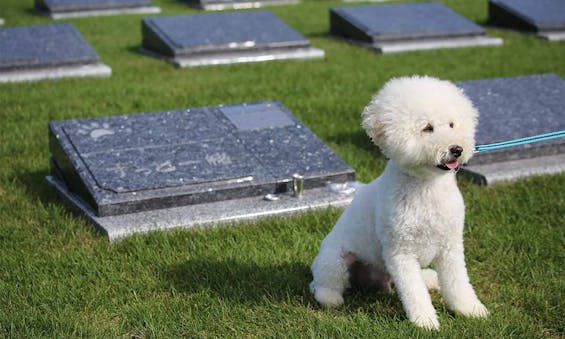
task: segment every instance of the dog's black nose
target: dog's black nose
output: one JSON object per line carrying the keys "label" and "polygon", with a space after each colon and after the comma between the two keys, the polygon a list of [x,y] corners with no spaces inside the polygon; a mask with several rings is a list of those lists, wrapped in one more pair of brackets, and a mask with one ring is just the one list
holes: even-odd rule
{"label": "dog's black nose", "polygon": [[453,145],[449,147],[449,149],[450,153],[456,158],[460,157],[463,151],[463,149],[461,146],[457,145]]}

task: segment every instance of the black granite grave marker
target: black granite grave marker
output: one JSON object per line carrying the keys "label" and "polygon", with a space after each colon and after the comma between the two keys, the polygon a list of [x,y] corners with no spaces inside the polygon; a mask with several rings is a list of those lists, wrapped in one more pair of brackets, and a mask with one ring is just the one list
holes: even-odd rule
{"label": "black granite grave marker", "polygon": [[523,31],[535,33],[539,36],[551,40],[565,40],[565,0],[489,0],[489,24],[511,28]]}
{"label": "black granite grave marker", "polygon": [[22,81],[73,76],[108,76],[112,73],[109,67],[100,63],[98,56],[72,24],[49,24],[43,25],[12,27],[0,28],[0,82]]}
{"label": "black granite grave marker", "polygon": [[160,8],[152,5],[150,0],[35,0],[35,10],[40,13],[56,19],[89,16],[135,13],[160,13]]}
{"label": "black granite grave marker", "polygon": [[[53,176],[50,180],[64,194],[79,202],[75,204],[102,225],[104,219],[128,214],[145,213],[162,209],[198,205],[201,210],[211,209],[212,215],[229,215],[227,210],[205,207],[228,200],[253,198],[252,205],[257,204],[265,195],[288,192],[292,186],[293,175],[297,173],[303,176],[304,189],[317,189],[317,195],[322,196],[326,207],[331,200],[325,192],[327,182],[344,183],[354,180],[354,171],[277,101],[227,106],[218,106],[163,112],[50,122],[49,126]],[[208,222],[209,216],[201,216],[189,223]],[[269,208],[280,209],[285,205],[271,204]],[[141,222],[138,231],[149,228]],[[241,212],[234,210],[231,217]]]}
{"label": "black granite grave marker", "polygon": [[268,5],[292,4],[298,2],[298,0],[186,0],[191,6],[207,10],[220,10],[229,9],[256,8]]}
{"label": "black granite grave marker", "polygon": [[[529,76],[468,81],[457,83],[471,99],[480,113],[476,137],[476,144],[487,144],[565,130],[565,80],[554,74],[543,74]],[[565,138],[475,154],[465,169],[478,181],[488,184],[535,174],[560,172],[565,170]]]}
{"label": "black granite grave marker", "polygon": [[254,11],[196,14],[190,15],[152,17],[143,19],[142,26],[143,39],[141,51],[164,58],[181,67],[202,65],[260,61],[294,58],[314,58],[323,56],[323,50],[311,48],[308,40],[269,11]]}
{"label": "black granite grave marker", "polygon": [[373,48],[382,53],[406,51],[410,50],[474,46],[481,45],[499,45],[503,42],[499,39],[487,37],[484,29],[441,4],[437,3],[412,3],[408,4],[389,4],[335,7],[330,9],[330,33],[367,47]]}

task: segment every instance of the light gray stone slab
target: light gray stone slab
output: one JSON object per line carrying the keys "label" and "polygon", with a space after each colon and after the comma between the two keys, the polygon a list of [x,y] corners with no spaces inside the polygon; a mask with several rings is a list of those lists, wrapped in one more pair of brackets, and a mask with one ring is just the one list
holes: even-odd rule
{"label": "light gray stone slab", "polygon": [[84,17],[101,16],[106,16],[126,14],[156,14],[161,13],[161,8],[154,6],[149,6],[145,7],[134,8],[114,9],[109,9],[74,11],[55,13],[42,12],[41,14],[43,14],[51,18],[56,20],[63,19]]}
{"label": "light gray stone slab", "polygon": [[337,207],[347,206],[354,196],[355,188],[361,184],[351,183],[347,189],[339,190],[323,187],[304,191],[300,198],[296,197],[291,193],[278,194],[275,201],[260,197],[252,197],[163,209],[104,217],[98,217],[90,207],[75,195],[68,191],[64,183],[53,177],[47,176],[47,182],[54,187],[59,195],[78,213],[83,215],[100,230],[107,235],[111,242],[118,240],[133,234],[144,233],[159,230],[165,230],[177,228],[190,228],[208,226],[226,225],[245,220],[255,219],[267,216],[280,215],[302,212],[314,209],[326,208],[330,206]]}
{"label": "light gray stone slab", "polygon": [[125,14],[149,14],[160,13],[160,8],[152,5],[150,0],[35,0],[34,4],[35,10],[39,13],[50,17],[54,19],[59,19],[92,16],[114,15]]}
{"label": "light gray stone slab", "polygon": [[52,67],[43,69],[12,70],[0,72],[0,83],[19,82],[36,81],[40,80],[66,78],[71,77],[110,77],[112,72],[110,67],[101,63],[85,65]]}
{"label": "light gray stone slab", "polygon": [[476,37],[461,37],[446,39],[426,39],[409,41],[383,42],[367,45],[367,47],[371,47],[380,53],[384,54],[422,50],[428,50],[450,48],[475,47],[484,46],[499,46],[503,44],[503,40],[501,38],[482,36],[478,36]]}
{"label": "light gray stone slab", "polygon": [[188,2],[191,6],[202,9],[207,10],[215,11],[219,10],[232,9],[243,9],[258,8],[266,6],[275,5],[291,4],[295,4],[299,2],[298,0],[232,0],[188,0]]}
{"label": "light gray stone slab", "polygon": [[544,156],[510,161],[506,161],[475,165],[463,166],[460,173],[463,177],[481,185],[493,185],[502,182],[512,181],[526,177],[557,174],[565,172],[565,153],[552,156]]}
{"label": "light gray stone slab", "polygon": [[241,63],[249,63],[282,60],[303,60],[323,58],[326,54],[323,50],[312,47],[301,48],[290,50],[256,50],[242,51],[227,53],[216,53],[204,55],[170,57],[164,56],[145,49],[141,49],[142,53],[162,59],[177,67],[184,68],[203,66],[223,65]]}

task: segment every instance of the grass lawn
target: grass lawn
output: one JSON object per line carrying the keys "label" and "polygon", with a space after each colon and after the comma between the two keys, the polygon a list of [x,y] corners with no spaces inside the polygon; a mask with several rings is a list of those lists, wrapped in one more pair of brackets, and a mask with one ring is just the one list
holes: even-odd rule
{"label": "grass lawn", "polygon": [[[309,267],[322,239],[338,218],[341,210],[330,209],[284,218],[274,218],[242,223],[236,227],[155,233],[132,237],[112,245],[83,219],[71,215],[43,180],[49,174],[47,124],[51,120],[101,116],[273,99],[278,99],[356,170],[359,180],[367,182],[380,174],[386,161],[372,145],[360,129],[360,113],[372,95],[392,76],[426,74],[454,81],[553,72],[565,78],[565,44],[548,42],[514,32],[488,28],[489,34],[504,38],[505,46],[416,52],[383,56],[329,37],[328,7],[342,4],[337,1],[303,0],[301,4],[268,8],[327,52],[324,60],[290,61],[185,69],[176,69],[163,61],[138,54],[141,38],[140,15],[73,19],[74,24],[114,72],[110,78],[71,79],[18,84],[0,84],[0,337],[28,338],[41,337],[339,337],[521,338],[564,337],[565,263],[565,175],[547,176],[486,188],[464,182],[460,185],[468,207],[465,237],[467,266],[475,289],[492,314],[488,320],[471,320],[449,313],[439,293],[432,296],[443,328],[435,334],[415,328],[406,318],[396,294],[388,295],[358,291],[347,296],[345,308],[330,311],[319,308],[308,291]],[[32,0],[0,0],[0,15],[9,26],[52,22],[33,13]],[[487,0],[447,0],[442,2],[478,23],[487,21]],[[152,0],[169,15],[195,12],[178,0]]]}

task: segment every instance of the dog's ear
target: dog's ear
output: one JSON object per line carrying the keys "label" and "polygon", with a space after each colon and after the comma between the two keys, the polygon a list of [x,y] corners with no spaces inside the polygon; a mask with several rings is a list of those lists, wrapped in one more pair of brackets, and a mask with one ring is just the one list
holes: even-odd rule
{"label": "dog's ear", "polygon": [[374,98],[365,108],[362,114],[362,126],[375,145],[382,146],[384,141],[385,135],[385,126],[383,122],[380,118],[378,100]]}

